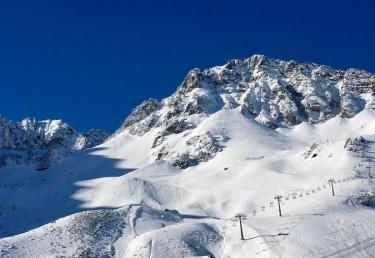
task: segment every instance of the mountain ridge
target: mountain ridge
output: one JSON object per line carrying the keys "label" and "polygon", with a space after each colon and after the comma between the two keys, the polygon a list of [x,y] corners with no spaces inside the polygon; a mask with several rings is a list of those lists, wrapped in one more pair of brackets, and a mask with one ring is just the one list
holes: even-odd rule
{"label": "mountain ridge", "polygon": [[[183,81],[172,95],[161,100],[149,99],[143,102],[134,109],[114,135],[127,131],[133,135],[142,136],[155,127],[159,131],[153,142],[152,148],[156,150],[156,160],[166,159],[178,166],[185,168],[200,161],[208,159],[202,157],[203,153],[196,155],[189,153],[173,154],[165,140],[172,135],[188,133],[210,115],[222,109],[238,110],[242,114],[260,124],[273,129],[282,128],[290,128],[303,122],[315,124],[324,122],[336,116],[351,118],[363,110],[366,106],[375,107],[374,97],[375,87],[375,75],[365,71],[351,68],[347,70],[337,70],[325,65],[270,59],[262,55],[255,55],[242,60],[233,58],[224,65],[201,70],[197,68],[190,70]],[[201,136],[208,144],[212,150],[219,150],[212,137],[206,134]]]}
{"label": "mountain ridge", "polygon": [[44,170],[63,159],[67,156],[75,152],[85,150],[91,148],[104,142],[108,138],[109,134],[103,130],[95,129],[90,130],[84,133],[79,133],[69,125],[61,120],[54,120],[50,119],[38,121],[34,118],[26,118],[18,122],[11,121],[0,115],[0,168],[10,164],[35,164],[36,170]]}
{"label": "mountain ridge", "polygon": [[[8,160],[16,160],[18,164],[23,160],[34,160],[40,170],[47,168],[57,160],[76,151],[94,147],[123,133],[141,137],[155,128],[156,133],[151,147],[153,151],[152,156],[154,160],[166,160],[181,168],[186,168],[208,160],[214,157],[216,153],[222,151],[221,146],[227,137],[223,135],[213,135],[207,132],[189,137],[190,133],[200,124],[212,114],[224,109],[236,110],[246,117],[273,130],[279,128],[289,128],[304,122],[315,124],[322,123],[337,116],[351,118],[363,110],[367,106],[375,108],[374,94],[375,90],[375,75],[363,70],[353,69],[341,70],[313,63],[300,63],[293,60],[287,61],[269,58],[259,54],[243,59],[231,59],[226,64],[201,70],[197,68],[190,70],[175,92],[162,100],[151,98],[136,106],[112,136],[100,129],[81,134],[60,120],[46,120],[38,122],[29,118],[13,125],[3,118],[0,139],[1,149],[22,149],[22,146],[33,150],[32,157],[23,158],[16,154],[2,155],[2,167]],[[174,150],[168,140],[181,133],[180,141],[184,141],[191,151],[181,152]],[[49,128],[45,135],[36,136],[47,141],[38,141],[32,128],[36,126],[43,131],[43,122]],[[16,138],[18,133],[12,133],[17,126],[26,132],[12,145],[11,137]],[[61,135],[55,139],[48,138],[53,130],[53,126],[57,126]],[[54,149],[54,154],[49,150],[35,155],[34,149],[38,146],[44,149]],[[25,147],[21,140],[26,142]]]}

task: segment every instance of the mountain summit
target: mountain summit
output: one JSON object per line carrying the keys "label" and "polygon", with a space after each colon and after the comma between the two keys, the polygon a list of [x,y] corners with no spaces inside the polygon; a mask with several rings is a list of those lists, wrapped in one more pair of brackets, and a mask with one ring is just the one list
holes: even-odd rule
{"label": "mountain summit", "polygon": [[[190,133],[200,124],[212,114],[220,110],[236,110],[246,117],[255,121],[261,125],[274,129],[279,128],[289,128],[304,122],[315,124],[324,122],[334,117],[351,118],[363,110],[367,104],[374,108],[375,75],[364,71],[354,69],[342,70],[337,70],[324,65],[270,59],[262,55],[255,55],[243,60],[235,59],[222,66],[218,66],[204,70],[196,69],[191,70],[176,91],[170,96],[160,101],[153,99],[147,100],[134,109],[132,113],[125,121],[116,134],[126,132],[137,136],[141,136],[153,129],[157,130],[152,146],[155,158],[159,160],[169,160],[174,164],[183,168],[211,158],[217,150],[221,152],[220,141],[212,135],[206,133],[189,137]],[[169,140],[175,137],[191,146],[192,151],[180,152],[172,148]],[[226,139],[221,135],[221,140]]]}

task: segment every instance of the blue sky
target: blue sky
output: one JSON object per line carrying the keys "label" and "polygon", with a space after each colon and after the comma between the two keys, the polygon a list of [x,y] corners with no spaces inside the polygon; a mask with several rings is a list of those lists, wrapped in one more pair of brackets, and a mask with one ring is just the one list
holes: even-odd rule
{"label": "blue sky", "polygon": [[375,72],[375,2],[368,0],[344,1],[210,1],[206,0],[194,1],[98,1],[92,0],[68,1],[33,1],[3,0],[0,4],[0,84],[1,93],[0,113],[13,121],[26,117],[35,117],[39,119],[60,118],[82,131],[92,128],[115,130],[135,106],[149,97],[162,98],[172,93],[190,69],[195,67],[204,68],[221,64],[232,58],[245,58],[257,52],[273,58],[290,59],[326,64],[338,68],[356,67]]}

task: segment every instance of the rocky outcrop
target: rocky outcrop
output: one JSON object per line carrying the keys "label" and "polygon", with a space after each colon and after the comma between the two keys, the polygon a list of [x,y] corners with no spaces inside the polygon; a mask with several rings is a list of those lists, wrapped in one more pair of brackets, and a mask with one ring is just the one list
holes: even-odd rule
{"label": "rocky outcrop", "polygon": [[304,159],[314,158],[317,157],[320,151],[320,150],[317,143],[315,143],[310,146],[309,150],[304,153],[303,154]]}
{"label": "rocky outcrop", "polygon": [[[187,147],[188,151],[183,152],[173,151],[168,151],[168,145],[162,145],[159,149],[157,156],[157,160],[166,160],[170,161],[172,165],[177,166],[184,169],[185,168],[196,165],[200,162],[204,162],[209,160],[215,157],[216,153],[223,151],[223,142],[227,141],[228,139],[222,136],[218,137],[214,137],[209,131],[205,133],[200,135],[195,135],[188,139],[185,143]],[[220,140],[216,139],[219,138]]]}
{"label": "rocky outcrop", "polygon": [[348,138],[345,143],[344,148],[344,149],[348,151],[355,152],[364,151],[366,148],[366,140],[361,136],[353,138]]}
{"label": "rocky outcrop", "polygon": [[158,100],[150,98],[140,104],[140,105],[133,109],[131,113],[123,123],[116,133],[118,133],[127,129],[133,134],[140,136],[149,131],[151,127],[156,123],[156,119],[153,115],[156,111],[160,109],[162,105]]}

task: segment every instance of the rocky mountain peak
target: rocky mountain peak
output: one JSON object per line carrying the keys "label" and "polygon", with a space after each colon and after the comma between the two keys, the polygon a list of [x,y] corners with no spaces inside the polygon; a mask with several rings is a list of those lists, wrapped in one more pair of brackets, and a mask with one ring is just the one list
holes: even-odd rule
{"label": "rocky mountain peak", "polygon": [[[157,159],[171,159],[175,158],[174,152],[167,143],[170,136],[176,134],[187,134],[213,113],[225,109],[236,110],[248,118],[273,129],[280,127],[291,127],[303,122],[314,123],[322,123],[336,116],[351,118],[363,110],[366,106],[373,106],[373,99],[375,88],[375,75],[361,70],[349,69],[345,71],[334,69],[328,66],[311,63],[303,63],[268,58],[263,55],[254,55],[244,60],[236,59],[230,60],[224,65],[201,70],[197,68],[190,70],[181,84],[171,96],[159,101],[151,99],[144,102],[133,110],[132,114],[127,118],[118,132],[128,132],[135,135],[141,136],[153,129],[158,132],[152,147],[155,151]],[[196,161],[191,161],[191,155],[179,155],[190,161],[183,162],[179,161],[175,164],[192,164]]]}
{"label": "rocky mountain peak", "polygon": [[245,63],[248,63],[249,67],[253,69],[262,69],[268,65],[269,65],[269,59],[265,56],[260,54],[256,54],[245,60]]}

